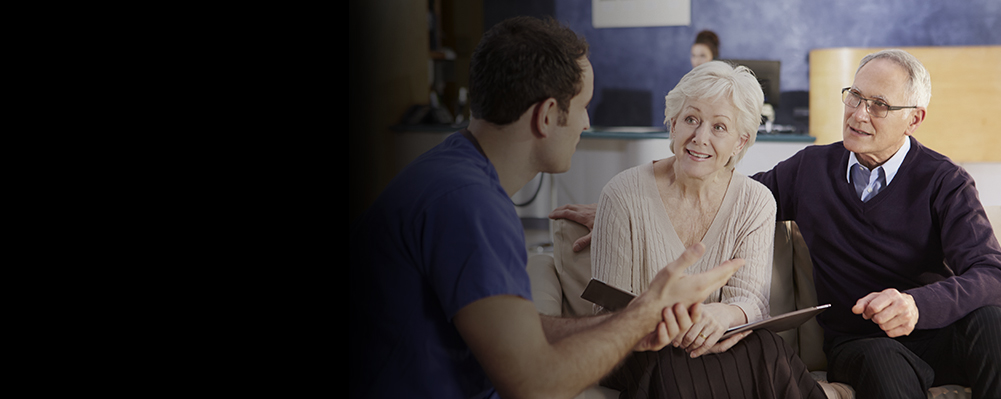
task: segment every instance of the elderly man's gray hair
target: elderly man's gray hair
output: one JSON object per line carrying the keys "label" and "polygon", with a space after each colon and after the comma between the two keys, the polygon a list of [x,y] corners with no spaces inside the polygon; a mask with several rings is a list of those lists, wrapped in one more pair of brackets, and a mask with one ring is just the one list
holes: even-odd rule
{"label": "elderly man's gray hair", "polygon": [[906,96],[910,102],[909,104],[890,104],[898,106],[909,106],[914,105],[923,107],[927,107],[930,101],[931,93],[931,80],[928,72],[920,61],[911,54],[903,50],[897,49],[889,49],[870,54],[863,58],[860,63],[856,73],[865,65],[869,62],[875,59],[888,59],[893,61],[904,68],[908,75],[908,84]]}

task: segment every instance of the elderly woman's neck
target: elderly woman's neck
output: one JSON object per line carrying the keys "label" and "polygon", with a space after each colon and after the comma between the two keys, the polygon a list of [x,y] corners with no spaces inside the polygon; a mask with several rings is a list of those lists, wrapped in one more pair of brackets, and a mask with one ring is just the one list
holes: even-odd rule
{"label": "elderly woman's neck", "polygon": [[734,173],[734,168],[725,168],[715,173],[702,177],[696,177],[690,176],[679,170],[673,162],[660,161],[662,169],[655,175],[659,181],[658,186],[665,190],[673,197],[685,202],[694,204],[705,203],[717,203],[725,192]]}
{"label": "elderly woman's neck", "polygon": [[724,169],[709,176],[701,177],[694,177],[686,176],[682,173],[677,173],[674,186],[681,196],[687,200],[699,202],[709,201],[716,202],[726,190],[733,174],[733,169]]}

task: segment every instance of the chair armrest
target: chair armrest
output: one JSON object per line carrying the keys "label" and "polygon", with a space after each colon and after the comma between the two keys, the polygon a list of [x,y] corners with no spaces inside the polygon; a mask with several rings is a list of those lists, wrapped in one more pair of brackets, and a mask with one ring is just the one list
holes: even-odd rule
{"label": "chair armrest", "polygon": [[[778,221],[775,227],[775,232],[772,276],[769,300],[770,315],[774,317],[779,315],[797,310],[796,303],[796,294],[794,278],[794,260],[793,245],[790,228],[791,221]],[[777,333],[798,353],[799,349],[797,329]]]}
{"label": "chair armrest", "polygon": [[536,254],[529,257],[528,261],[527,270],[530,278],[532,298],[538,312],[545,315],[557,317],[562,316],[562,290],[559,278],[556,272],[555,263],[553,257],[547,254]]}
{"label": "chair armrest", "polygon": [[[800,309],[818,305],[814,280],[812,262],[808,248],[796,223],[790,222],[790,236],[793,244],[794,268],[794,281],[796,292],[796,306]],[[798,335],[799,350],[798,354],[810,371],[826,370],[827,364],[826,355],[823,351],[824,333],[815,318],[806,322],[797,329]]]}
{"label": "chair armrest", "polygon": [[575,222],[564,219],[558,219],[553,222],[554,236],[554,250],[553,255],[555,262],[556,273],[559,278],[563,294],[563,316],[585,316],[593,314],[593,304],[579,297],[591,278],[591,268],[590,247],[584,249],[579,252],[574,252],[572,246],[575,241],[589,232],[587,227]]}

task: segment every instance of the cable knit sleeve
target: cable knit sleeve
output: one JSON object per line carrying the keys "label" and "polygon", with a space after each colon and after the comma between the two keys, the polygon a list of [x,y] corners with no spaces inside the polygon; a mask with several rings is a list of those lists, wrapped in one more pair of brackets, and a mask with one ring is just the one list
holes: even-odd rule
{"label": "cable knit sleeve", "polygon": [[[728,227],[731,231],[723,234],[733,237],[733,255],[729,258],[740,258],[745,260],[745,265],[736,272],[721,290],[721,302],[738,306],[742,309],[750,322],[762,319],[769,315],[769,301],[774,249],[774,235],[776,207],[771,193],[761,184],[744,177],[745,191],[734,205],[732,223]],[[720,247],[726,247],[731,244],[723,242]]]}

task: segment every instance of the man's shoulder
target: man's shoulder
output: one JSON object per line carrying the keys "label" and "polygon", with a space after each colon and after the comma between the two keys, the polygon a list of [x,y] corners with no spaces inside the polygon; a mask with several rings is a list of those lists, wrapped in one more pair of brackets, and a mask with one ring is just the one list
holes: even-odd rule
{"label": "man's shoulder", "polygon": [[755,180],[760,181],[769,177],[773,177],[777,174],[782,175],[784,181],[792,176],[801,175],[805,177],[826,173],[832,167],[840,163],[842,159],[847,159],[847,151],[841,141],[829,144],[811,145],[800,150],[788,158],[779,162],[771,171],[756,173],[750,177]]}
{"label": "man's shoulder", "polygon": [[936,180],[957,178],[962,179],[968,179],[970,176],[963,167],[953,161],[951,158],[932,149],[921,145],[917,140],[912,138],[912,148],[904,162],[908,165],[911,172],[906,174],[923,181],[927,182]]}
{"label": "man's shoulder", "polygon": [[911,138],[912,148],[910,156],[912,156],[922,163],[934,163],[936,167],[953,168],[959,168],[959,165],[954,162],[948,156],[923,145],[915,139]]}
{"label": "man's shoulder", "polygon": [[823,164],[828,163],[832,159],[836,160],[846,156],[847,152],[842,141],[833,143],[827,144],[817,144],[804,147],[788,158],[779,162],[778,165],[782,167],[793,167],[798,169],[800,167],[793,165],[810,164]]}
{"label": "man's shoulder", "polygon": [[475,146],[459,133],[453,133],[442,142],[419,156],[412,162],[405,167],[401,174],[412,173],[423,173],[428,172],[447,175],[456,174],[462,174],[462,172],[483,172],[490,164],[486,157],[479,153]]}
{"label": "man's shoulder", "polygon": [[772,199],[772,192],[762,183],[754,179],[740,173],[735,172],[734,174],[733,181],[741,185],[746,196],[754,198],[763,198]]}
{"label": "man's shoulder", "polygon": [[731,184],[739,184],[740,196],[739,201],[746,204],[746,208],[755,210],[759,212],[765,211],[773,217],[776,210],[776,204],[772,193],[767,186],[756,180],[739,173],[735,172]]}
{"label": "man's shoulder", "polygon": [[456,132],[443,142],[420,156],[402,170],[392,183],[396,189],[403,190],[414,196],[425,194],[435,195],[472,186],[500,190],[499,179],[489,161],[476,150],[475,146]]}
{"label": "man's shoulder", "polygon": [[375,218],[373,222],[385,219],[405,223],[425,220],[429,213],[442,214],[449,212],[463,212],[469,208],[504,212],[508,206],[513,207],[491,164],[462,135],[453,135],[437,146],[426,152],[402,169],[383,190],[366,214]]}
{"label": "man's shoulder", "polygon": [[823,144],[809,145],[799,152],[804,156],[811,159],[816,159],[821,156],[825,158],[833,156],[839,157],[846,154],[848,152],[841,140],[830,144]]}

